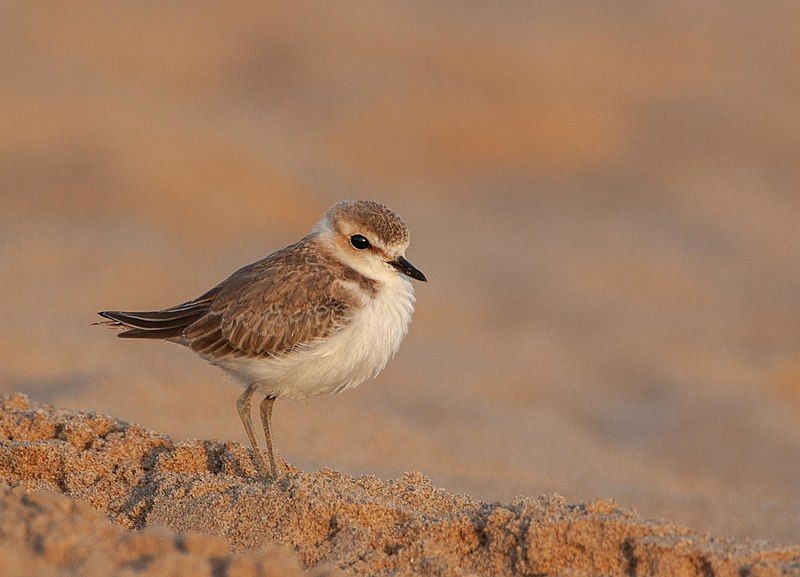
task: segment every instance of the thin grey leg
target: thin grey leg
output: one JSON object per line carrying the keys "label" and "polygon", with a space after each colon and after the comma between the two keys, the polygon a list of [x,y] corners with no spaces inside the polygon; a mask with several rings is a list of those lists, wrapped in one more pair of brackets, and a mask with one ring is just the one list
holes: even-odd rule
{"label": "thin grey leg", "polygon": [[237,408],[242,422],[244,426],[253,449],[256,456],[257,464],[261,470],[262,474],[265,474],[266,467],[263,458],[252,429],[252,421],[250,408],[251,406],[251,398],[257,387],[255,383],[248,386],[237,401]]}
{"label": "thin grey leg", "polygon": [[281,461],[274,446],[272,438],[271,423],[272,410],[275,398],[271,397],[267,397],[262,400],[260,407],[261,419],[263,425],[267,448],[267,456],[272,477],[276,477],[280,475]]}

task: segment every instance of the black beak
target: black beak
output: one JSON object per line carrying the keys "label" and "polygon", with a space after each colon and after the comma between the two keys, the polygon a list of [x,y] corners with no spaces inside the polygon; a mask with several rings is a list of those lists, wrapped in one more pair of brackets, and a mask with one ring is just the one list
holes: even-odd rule
{"label": "black beak", "polygon": [[427,282],[427,279],[423,273],[412,265],[405,257],[401,256],[396,260],[388,263],[400,272],[412,278],[423,282]]}

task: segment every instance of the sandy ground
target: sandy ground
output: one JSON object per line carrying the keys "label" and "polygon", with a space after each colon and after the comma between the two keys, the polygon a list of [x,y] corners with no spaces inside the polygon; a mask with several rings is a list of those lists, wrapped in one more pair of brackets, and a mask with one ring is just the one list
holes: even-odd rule
{"label": "sandy ground", "polygon": [[[18,489],[0,488],[0,568],[5,576],[48,569],[53,574],[95,575],[108,574],[245,576],[249,575],[301,575],[299,566],[315,568],[314,575],[333,574],[325,565],[359,575],[547,575],[753,576],[800,575],[800,547],[771,548],[768,544],[714,539],[668,523],[644,520],[609,500],[571,506],[562,497],[518,498],[512,504],[486,503],[438,489],[422,474],[414,471],[388,483],[371,476],[355,478],[329,469],[309,474],[293,467],[277,481],[258,480],[251,452],[238,444],[203,441],[173,443],[169,438],[104,415],[56,410],[31,403],[22,395],[5,397],[0,414],[0,481]],[[125,528],[145,530],[137,533],[110,524],[89,505]],[[44,491],[61,493],[71,500]]]}
{"label": "sandy ground", "polygon": [[427,274],[410,333],[394,361],[378,379],[340,396],[276,404],[276,440],[282,455],[305,471],[330,469],[388,479],[419,469],[437,486],[490,501],[558,493],[571,503],[611,497],[649,518],[662,518],[719,535],[797,544],[800,531],[800,137],[797,2],[542,3],[376,2],[321,6],[317,3],[248,3],[112,4],[0,3],[0,388],[69,409],[102,411],[181,440],[246,441],[235,407],[238,386],[176,345],[123,342],[93,323],[96,310],[157,308],[195,297],[239,267],[303,236],[330,203],[345,197],[383,200],[407,219],[413,234],[408,257]]}
{"label": "sandy ground", "polygon": [[267,546],[253,552],[233,554],[224,539],[192,533],[177,533],[162,527],[135,532],[113,525],[100,513],[85,503],[55,494],[38,491],[31,492],[0,485],[0,573],[6,577],[57,577],[107,577],[111,575],[154,577],[179,576],[208,577],[333,576],[341,573],[323,568],[303,572],[296,559],[285,547]]}

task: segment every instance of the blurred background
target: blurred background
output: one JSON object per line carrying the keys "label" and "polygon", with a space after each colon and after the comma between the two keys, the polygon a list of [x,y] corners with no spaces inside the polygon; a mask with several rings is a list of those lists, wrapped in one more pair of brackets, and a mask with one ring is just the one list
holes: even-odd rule
{"label": "blurred background", "polygon": [[491,501],[559,492],[571,502],[609,496],[649,517],[661,517],[725,535],[795,542],[800,535],[800,384],[800,3],[705,2],[483,3],[470,2],[262,3],[231,1],[223,4],[134,2],[94,6],[3,2],[0,16],[0,391],[17,391],[62,407],[108,412],[175,437],[247,440],[234,407],[239,386],[177,345],[124,341],[94,322],[97,309],[155,309],[192,299],[243,265],[302,237],[331,203],[346,197],[383,201],[405,217],[413,233],[409,257],[432,281],[417,287],[418,307],[412,329],[394,362],[378,378],[342,395],[279,403],[274,415],[278,447],[290,462],[309,470],[327,467],[388,478],[419,468],[438,485]]}

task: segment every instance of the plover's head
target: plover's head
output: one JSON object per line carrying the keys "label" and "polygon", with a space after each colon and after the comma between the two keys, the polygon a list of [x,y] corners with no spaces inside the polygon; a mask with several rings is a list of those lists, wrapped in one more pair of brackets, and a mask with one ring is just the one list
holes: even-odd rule
{"label": "plover's head", "polygon": [[405,253],[410,241],[410,234],[404,221],[394,212],[385,206],[376,202],[359,200],[360,201],[342,201],[333,206],[316,226],[315,230],[341,261],[351,266],[364,275],[377,280],[388,280],[396,278],[398,272],[409,277],[426,282],[426,277],[405,258]]}

